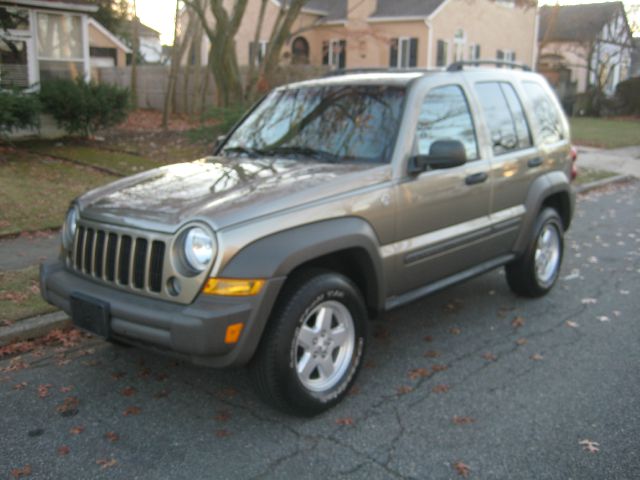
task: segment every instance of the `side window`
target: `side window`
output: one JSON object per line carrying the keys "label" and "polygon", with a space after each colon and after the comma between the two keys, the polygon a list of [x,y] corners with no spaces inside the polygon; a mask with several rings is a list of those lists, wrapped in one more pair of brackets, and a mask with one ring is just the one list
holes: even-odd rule
{"label": "side window", "polygon": [[538,83],[532,82],[523,82],[523,85],[531,104],[533,107],[533,113],[538,125],[537,135],[542,143],[553,143],[562,140],[564,136],[561,119],[558,111],[554,104],[548,96],[547,92]]}
{"label": "side window", "polygon": [[432,143],[439,140],[458,140],[464,144],[468,161],[478,159],[478,152],[475,131],[468,104],[463,90],[459,86],[451,85],[435,88],[428,93],[422,105],[417,129],[418,151],[419,155],[428,155]]}
{"label": "side window", "polygon": [[512,86],[505,82],[483,82],[475,84],[475,88],[483,110],[485,119],[490,131],[494,154],[498,155],[519,149],[531,146],[530,135],[521,104]]}

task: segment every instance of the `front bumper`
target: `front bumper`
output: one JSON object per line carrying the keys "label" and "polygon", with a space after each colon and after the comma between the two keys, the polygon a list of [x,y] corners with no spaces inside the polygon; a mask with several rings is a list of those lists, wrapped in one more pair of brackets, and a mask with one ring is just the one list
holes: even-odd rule
{"label": "front bumper", "polygon": [[[238,366],[248,362],[256,349],[276,298],[284,281],[285,277],[269,279],[260,294],[252,297],[227,297],[199,295],[191,305],[183,305],[118,290],[75,274],[67,270],[60,261],[40,265],[40,283],[42,295],[46,301],[60,308],[71,316],[70,298],[72,294],[81,294],[109,304],[110,337],[131,344],[184,358],[196,364],[215,367]],[[226,326],[240,322],[244,325],[239,341],[235,344],[225,344]]]}

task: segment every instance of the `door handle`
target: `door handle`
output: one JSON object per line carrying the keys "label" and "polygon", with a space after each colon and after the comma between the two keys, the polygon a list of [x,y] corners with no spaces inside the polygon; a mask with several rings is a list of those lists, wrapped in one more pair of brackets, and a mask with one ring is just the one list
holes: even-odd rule
{"label": "door handle", "polygon": [[488,174],[484,172],[480,172],[468,176],[466,177],[465,182],[467,185],[471,185],[478,184],[482,183],[488,179]]}
{"label": "door handle", "polygon": [[542,157],[536,157],[531,159],[530,159],[527,164],[529,168],[534,168],[539,166],[542,165],[543,161]]}

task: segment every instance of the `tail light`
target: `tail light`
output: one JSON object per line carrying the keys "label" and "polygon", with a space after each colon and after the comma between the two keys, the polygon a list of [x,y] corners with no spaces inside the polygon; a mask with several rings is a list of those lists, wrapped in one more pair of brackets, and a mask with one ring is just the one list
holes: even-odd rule
{"label": "tail light", "polygon": [[570,154],[569,155],[572,163],[571,166],[571,181],[575,180],[578,174],[577,167],[576,163],[578,154],[576,147],[572,146],[570,150]]}

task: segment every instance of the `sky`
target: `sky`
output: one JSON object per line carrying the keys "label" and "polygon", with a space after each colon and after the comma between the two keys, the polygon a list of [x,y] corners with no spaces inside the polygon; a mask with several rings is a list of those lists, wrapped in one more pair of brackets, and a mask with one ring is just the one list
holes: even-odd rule
{"label": "sky", "polygon": [[[142,22],[161,33],[161,40],[163,44],[173,44],[175,7],[175,0],[136,0],[138,15]],[[579,0],[561,0],[559,4],[568,4],[597,3],[592,0],[591,1]],[[623,0],[627,7],[640,4],[640,0]],[[539,0],[540,5],[549,4],[555,4],[557,0]],[[636,22],[640,22],[640,18],[636,18]],[[631,23],[634,19],[629,19]]]}

